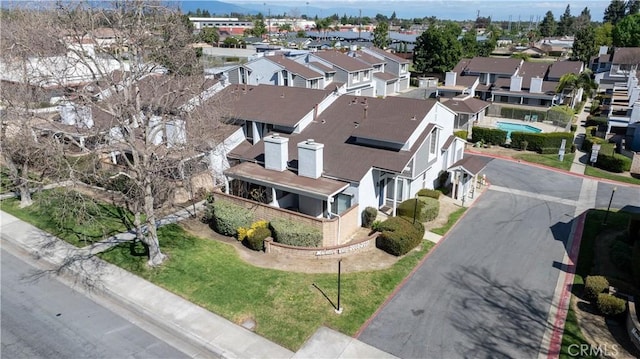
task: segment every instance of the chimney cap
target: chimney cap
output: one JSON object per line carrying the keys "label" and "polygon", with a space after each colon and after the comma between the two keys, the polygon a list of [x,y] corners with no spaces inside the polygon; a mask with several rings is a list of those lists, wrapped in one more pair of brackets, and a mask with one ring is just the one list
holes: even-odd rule
{"label": "chimney cap", "polygon": [[273,133],[272,136],[274,138],[279,138],[279,133]]}
{"label": "chimney cap", "polygon": [[308,144],[313,144],[315,143],[314,139],[307,139],[306,142]]}

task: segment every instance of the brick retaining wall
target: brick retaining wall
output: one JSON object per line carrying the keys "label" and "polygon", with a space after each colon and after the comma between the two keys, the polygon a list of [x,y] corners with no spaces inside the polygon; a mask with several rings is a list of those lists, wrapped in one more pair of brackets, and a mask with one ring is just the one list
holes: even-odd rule
{"label": "brick retaining wall", "polygon": [[344,245],[327,247],[316,247],[318,248],[300,247],[292,246],[274,242],[272,238],[267,238],[265,241],[265,253],[272,254],[283,255],[301,258],[338,258],[347,256],[351,254],[358,253],[365,251],[371,250],[376,248],[376,239],[378,235],[377,232],[367,238],[360,241]]}

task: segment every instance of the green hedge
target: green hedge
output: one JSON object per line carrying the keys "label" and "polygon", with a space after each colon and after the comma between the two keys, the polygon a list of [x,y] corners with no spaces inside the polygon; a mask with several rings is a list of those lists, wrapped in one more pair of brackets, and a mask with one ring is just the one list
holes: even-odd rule
{"label": "green hedge", "polygon": [[209,219],[215,231],[223,235],[237,237],[237,229],[240,227],[248,227],[253,223],[254,219],[250,210],[221,199],[217,199],[212,203],[207,205],[209,207],[205,213],[205,220]]}
{"label": "green hedge", "polygon": [[322,232],[316,228],[300,223],[282,219],[274,219],[270,224],[274,239],[276,242],[288,245],[303,247],[317,247],[321,246],[323,237]]}
{"label": "green hedge", "polygon": [[598,295],[605,291],[609,287],[609,283],[605,276],[588,276],[585,281],[584,288],[584,293],[585,299],[593,303],[597,302]]}
{"label": "green hedge", "polygon": [[597,306],[599,311],[603,314],[607,316],[616,316],[621,314],[626,311],[626,304],[625,300],[621,299],[609,294],[600,293],[597,298]]}
{"label": "green hedge", "polygon": [[636,240],[640,242],[640,214],[633,214],[629,220],[628,226],[627,231],[628,229],[628,239],[629,243],[633,244]]}
{"label": "green hedge", "polygon": [[254,229],[251,233],[245,240],[245,243],[248,248],[258,251],[262,251],[264,248],[264,240],[271,236],[271,232],[268,228],[260,227]]}
{"label": "green hedge", "polygon": [[474,143],[482,141],[482,142],[497,145],[503,145],[506,141],[507,135],[507,131],[496,129],[481,127],[474,126],[472,130],[472,142]]}
{"label": "green hedge", "polygon": [[414,215],[414,210],[416,211],[415,216],[417,222],[426,222],[434,220],[439,215],[439,200],[429,197],[418,197],[417,199],[413,198],[402,202],[397,208],[397,212],[398,216],[403,216],[409,218],[413,221]]}
{"label": "green hedge", "polygon": [[612,156],[604,154],[600,151],[595,166],[602,169],[606,171],[617,173],[621,173],[625,171],[629,171],[631,167],[632,161],[631,159],[623,155],[619,154],[615,154]]}
{"label": "green hedge", "polygon": [[454,131],[454,136],[458,137],[465,140],[465,142],[468,138],[468,131],[464,130],[460,130],[458,131]]}
{"label": "green hedge", "polygon": [[412,218],[400,217],[392,217],[378,224],[378,229],[381,233],[378,238],[377,244],[379,248],[393,255],[399,256],[407,253],[422,242],[424,234],[424,227],[419,221],[412,225]]}
{"label": "green hedge", "polygon": [[586,122],[585,121],[585,126],[598,126],[602,125],[606,126],[608,122],[608,121],[607,117],[588,116]]}
{"label": "green hedge", "polygon": [[436,199],[439,199],[441,194],[441,192],[437,190],[428,189],[424,188],[424,189],[419,190],[417,194],[420,197],[428,197]]}
{"label": "green hedge", "polygon": [[501,117],[507,118],[524,120],[527,115],[531,116],[532,115],[538,115],[537,121],[542,121],[546,120],[546,116],[547,116],[546,112],[523,109],[518,108],[506,107],[501,107]]}
{"label": "green hedge", "polygon": [[362,226],[366,228],[371,228],[372,225],[377,216],[378,212],[377,208],[371,207],[366,207],[362,214]]}
{"label": "green hedge", "polygon": [[527,141],[527,150],[534,151],[541,153],[543,149],[554,149],[556,150],[549,153],[557,152],[561,145],[562,140],[566,139],[566,145],[567,150],[572,143],[574,135],[569,132],[532,133],[520,132],[511,132],[511,146],[515,148],[523,148],[523,142]]}

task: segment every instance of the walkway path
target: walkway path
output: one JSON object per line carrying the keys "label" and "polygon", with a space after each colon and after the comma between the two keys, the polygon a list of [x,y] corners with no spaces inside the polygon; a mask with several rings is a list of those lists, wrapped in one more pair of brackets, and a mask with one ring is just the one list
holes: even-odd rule
{"label": "walkway path", "polygon": [[584,174],[586,165],[588,164],[589,154],[583,151],[582,150],[582,144],[584,141],[586,130],[585,124],[591,108],[592,100],[588,99],[584,106],[582,111],[578,115],[576,133],[575,131],[574,143],[576,147],[576,150],[573,162],[570,169],[570,172],[580,174]]}

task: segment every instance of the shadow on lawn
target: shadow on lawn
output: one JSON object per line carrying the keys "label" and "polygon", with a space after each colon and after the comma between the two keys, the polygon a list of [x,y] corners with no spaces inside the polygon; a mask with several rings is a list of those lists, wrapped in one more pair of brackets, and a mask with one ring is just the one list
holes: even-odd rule
{"label": "shadow on lawn", "polygon": [[520,282],[502,282],[497,278],[492,277],[487,270],[475,267],[461,266],[460,269],[447,275],[452,285],[467,293],[452,303],[451,322],[453,326],[468,339],[457,343],[457,351],[461,357],[509,358],[518,357],[538,357],[542,335],[551,325],[546,322],[552,298],[532,289],[524,287]]}

